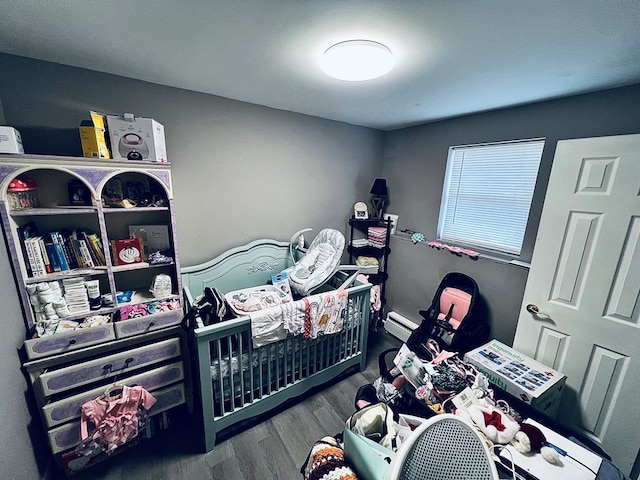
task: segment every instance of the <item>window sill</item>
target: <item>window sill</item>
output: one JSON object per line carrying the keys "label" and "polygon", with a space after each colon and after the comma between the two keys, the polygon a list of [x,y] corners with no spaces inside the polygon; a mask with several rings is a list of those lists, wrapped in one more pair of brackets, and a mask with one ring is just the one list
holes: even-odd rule
{"label": "window sill", "polygon": [[[498,256],[484,253],[480,253],[477,259],[481,259],[497,263],[516,266],[517,267],[526,269],[530,269],[531,264],[517,259],[511,259]],[[411,239],[411,235],[406,233],[397,232],[391,235],[392,238],[413,243],[421,246],[430,248],[427,242],[422,242],[414,243]],[[474,258],[469,257],[470,259],[474,260]],[[457,256],[463,256],[462,254]],[[450,252],[451,254],[455,254]]]}

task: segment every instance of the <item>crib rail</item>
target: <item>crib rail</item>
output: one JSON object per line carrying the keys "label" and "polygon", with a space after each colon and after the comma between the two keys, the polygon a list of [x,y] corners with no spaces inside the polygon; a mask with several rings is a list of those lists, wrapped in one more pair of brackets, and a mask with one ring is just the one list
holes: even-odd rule
{"label": "crib rail", "polygon": [[[238,422],[268,411],[286,400],[300,395],[312,387],[327,382],[340,373],[352,367],[365,368],[369,310],[369,284],[358,284],[347,289],[348,295],[347,317],[342,332],[313,339],[304,339],[301,335],[289,337],[280,341],[254,348],[251,339],[251,324],[248,316],[194,330],[197,345],[206,451],[213,449],[217,432]],[[344,281],[348,275],[339,271],[326,288],[330,289]]]}

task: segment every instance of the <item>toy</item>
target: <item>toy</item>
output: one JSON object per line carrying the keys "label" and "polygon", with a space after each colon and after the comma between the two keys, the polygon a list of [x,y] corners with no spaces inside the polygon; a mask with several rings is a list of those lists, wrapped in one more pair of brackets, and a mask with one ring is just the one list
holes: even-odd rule
{"label": "toy", "polygon": [[524,454],[540,452],[545,460],[552,464],[560,464],[559,454],[553,447],[549,446],[543,433],[536,426],[526,423],[522,423],[519,430],[515,435],[511,443],[517,451]]}

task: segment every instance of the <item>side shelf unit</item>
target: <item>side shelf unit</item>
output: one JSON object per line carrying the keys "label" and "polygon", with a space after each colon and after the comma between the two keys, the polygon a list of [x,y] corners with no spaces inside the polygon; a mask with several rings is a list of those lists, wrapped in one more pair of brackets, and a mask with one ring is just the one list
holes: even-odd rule
{"label": "side shelf unit", "polygon": [[[0,155],[0,217],[24,315],[25,338],[22,362],[33,391],[54,458],[58,466],[70,472],[99,461],[100,457],[83,458],[74,452],[80,440],[81,405],[103,394],[107,386],[115,383],[142,386],[158,400],[148,413],[152,416],[186,403],[190,395],[185,338],[181,327],[183,299],[176,234],[170,164],[165,163],[101,160],[82,158],[23,155]],[[128,239],[131,225],[155,227],[166,234],[167,249],[161,262],[150,262],[142,241],[140,257],[130,264],[115,260],[111,241]],[[98,287],[100,296],[88,311],[88,283]],[[146,196],[142,206],[114,201],[114,195],[125,198]],[[171,279],[171,289],[151,289],[157,278]],[[33,187],[30,191],[16,191],[16,179],[29,182]],[[131,292],[130,301],[122,297],[122,292]]]}
{"label": "side shelf unit", "polygon": [[[386,301],[386,282],[388,278],[388,258],[391,251],[389,246],[392,225],[391,220],[379,219],[357,219],[353,217],[349,218],[350,233],[349,242],[347,246],[347,250],[349,254],[349,263],[354,264],[359,257],[374,257],[378,262],[377,268],[365,268],[360,271],[369,277],[369,282],[373,285],[379,285],[380,289],[380,309],[376,311],[372,308],[370,319],[370,327],[374,330],[376,330],[383,318]],[[383,237],[385,242],[381,245],[379,239],[372,242],[369,233],[371,227],[380,229],[384,229]]]}

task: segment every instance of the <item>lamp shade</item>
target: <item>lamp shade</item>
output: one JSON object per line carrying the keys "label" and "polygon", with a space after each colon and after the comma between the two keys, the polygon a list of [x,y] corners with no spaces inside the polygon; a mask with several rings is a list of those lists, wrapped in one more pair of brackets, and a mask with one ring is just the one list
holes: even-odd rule
{"label": "lamp shade", "polygon": [[370,191],[371,194],[377,196],[386,196],[388,192],[387,193],[387,188],[386,179],[378,178],[376,178],[372,187]]}

